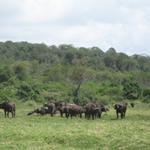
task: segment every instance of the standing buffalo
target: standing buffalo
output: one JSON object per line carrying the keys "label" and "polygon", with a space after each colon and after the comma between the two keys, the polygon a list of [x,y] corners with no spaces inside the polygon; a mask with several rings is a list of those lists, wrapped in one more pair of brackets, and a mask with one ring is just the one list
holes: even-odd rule
{"label": "standing buffalo", "polygon": [[65,114],[66,103],[64,102],[55,102],[56,110],[58,110],[60,112],[60,116],[63,117],[64,112]]}
{"label": "standing buffalo", "polygon": [[16,117],[15,116],[16,107],[14,103],[4,102],[0,104],[0,108],[4,110],[5,117],[9,117],[9,112],[11,112],[12,116],[12,117]]}
{"label": "standing buffalo", "polygon": [[75,116],[79,115],[81,119],[82,115],[82,112],[83,114],[84,110],[81,106],[74,104],[67,103],[61,102],[57,102],[56,104],[55,102],[56,108],[59,112],[60,110],[60,114],[62,118],[64,113],[67,119],[70,115],[71,119],[74,115]]}
{"label": "standing buffalo", "polygon": [[67,104],[64,110],[67,118],[70,116],[72,118],[74,116],[75,116],[79,115],[80,117],[81,119],[82,117],[82,113],[84,113],[84,109],[82,108],[83,107],[75,104]]}
{"label": "standing buffalo", "polygon": [[91,117],[94,121],[95,118],[101,118],[102,112],[106,112],[110,110],[107,108],[102,104],[101,104],[94,102],[90,102],[88,103],[84,106],[85,110],[85,118],[90,119]]}
{"label": "standing buffalo", "polygon": [[101,108],[99,107],[94,103],[90,102],[91,103],[86,104],[84,108],[85,108],[85,118],[90,119],[91,116],[94,121],[94,117],[95,119],[98,115],[99,119],[101,116]]}
{"label": "standing buffalo", "polygon": [[119,117],[119,113],[122,119],[126,117],[125,116],[127,108],[127,103],[119,103],[114,105],[114,109],[116,110],[117,120]]}

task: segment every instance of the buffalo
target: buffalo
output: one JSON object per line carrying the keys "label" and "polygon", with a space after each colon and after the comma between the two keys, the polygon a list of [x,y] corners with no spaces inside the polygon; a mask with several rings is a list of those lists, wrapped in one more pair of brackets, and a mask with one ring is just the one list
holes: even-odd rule
{"label": "buffalo", "polygon": [[91,117],[94,121],[95,118],[101,118],[102,112],[106,112],[110,110],[109,109],[105,107],[105,105],[98,103],[94,102],[90,102],[88,103],[84,106],[85,110],[85,118],[90,119]]}
{"label": "buffalo", "polygon": [[48,113],[48,108],[46,107],[42,107],[38,108],[32,111],[27,114],[28,116],[34,114],[34,113],[42,115],[44,115]]}
{"label": "buffalo", "polygon": [[125,118],[125,116],[127,108],[127,103],[118,103],[114,105],[114,109],[116,110],[117,120],[119,117],[119,113],[121,118],[121,119]]}
{"label": "buffalo", "polygon": [[62,118],[64,113],[67,119],[68,117],[69,119],[69,115],[72,119],[73,116],[75,116],[79,115],[81,119],[82,115],[82,114],[84,111],[83,107],[75,104],[66,103],[62,102],[56,102],[56,104],[55,102],[56,108],[59,112],[60,110],[60,114]]}
{"label": "buffalo", "polygon": [[12,115],[12,117],[15,117],[16,107],[15,103],[5,102],[4,102],[0,104],[0,108],[4,110],[4,113],[5,117],[9,117],[9,111]]}
{"label": "buffalo", "polygon": [[51,114],[52,117],[56,112],[56,107],[54,103],[50,102],[43,105],[45,106],[43,107],[47,107],[47,114]]}
{"label": "buffalo", "polygon": [[47,103],[43,105],[43,106],[32,111],[27,114],[27,115],[31,115],[35,113],[38,114],[43,115],[50,114],[52,117],[56,112],[56,108],[54,103],[50,102]]}
{"label": "buffalo", "polygon": [[67,119],[70,115],[71,119],[74,115],[75,116],[79,115],[81,119],[82,117],[82,113],[84,113],[85,112],[82,106],[81,106],[74,104],[67,104],[64,109],[64,111],[66,115]]}
{"label": "buffalo", "polygon": [[63,113],[64,114],[66,110],[65,111],[66,107],[66,103],[64,102],[55,102],[56,110],[58,110],[60,112],[60,116],[63,117]]}
{"label": "buffalo", "polygon": [[90,119],[90,117],[92,117],[93,121],[96,116],[102,117],[101,116],[101,109],[98,107],[97,106],[95,103],[89,102],[91,103],[88,103],[84,106],[85,110],[85,118]]}

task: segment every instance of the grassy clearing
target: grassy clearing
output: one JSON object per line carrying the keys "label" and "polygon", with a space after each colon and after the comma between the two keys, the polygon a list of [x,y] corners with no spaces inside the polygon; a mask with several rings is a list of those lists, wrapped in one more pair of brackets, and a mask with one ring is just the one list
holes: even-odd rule
{"label": "grassy clearing", "polygon": [[136,105],[135,109],[129,108],[128,110],[126,119],[120,120],[122,119],[116,120],[115,112],[112,108],[108,114],[103,114],[102,119],[93,120],[89,120],[77,118],[72,119],[61,118],[58,116],[53,117],[47,116],[38,116],[34,115],[30,117],[26,115],[28,111],[32,110],[32,107],[27,105],[23,106],[17,105],[17,116],[15,119],[9,118],[4,118],[2,109],[0,112],[0,150],[36,150],[98,150],[150,150],[150,109],[148,105],[143,105],[143,107],[138,107],[141,105]]}

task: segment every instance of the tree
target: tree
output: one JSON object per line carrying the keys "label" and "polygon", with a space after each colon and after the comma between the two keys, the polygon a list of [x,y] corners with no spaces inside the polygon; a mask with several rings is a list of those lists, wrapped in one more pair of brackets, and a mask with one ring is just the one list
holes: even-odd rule
{"label": "tree", "polygon": [[11,69],[8,67],[6,66],[0,69],[0,83],[8,81],[11,77],[13,75]]}
{"label": "tree", "polygon": [[123,96],[128,99],[138,99],[140,97],[141,93],[141,89],[137,82],[131,78],[132,79],[127,79],[129,80],[125,79],[122,83],[123,87]]}
{"label": "tree", "polygon": [[13,65],[13,69],[16,76],[19,80],[25,80],[29,72],[30,62],[26,61],[21,61],[17,62],[17,63]]}
{"label": "tree", "polygon": [[142,95],[145,101],[146,102],[150,102],[150,88],[144,88],[142,92]]}
{"label": "tree", "polygon": [[73,94],[74,100],[75,103],[78,104],[80,103],[80,91],[81,85],[85,80],[85,68],[82,66],[78,67],[80,66],[76,66],[73,70],[71,75],[71,79],[73,83],[75,86],[73,90]]}
{"label": "tree", "polygon": [[30,99],[33,100],[37,100],[39,95],[40,95],[40,90],[38,86],[36,85],[31,85],[25,82],[23,83],[22,83],[18,89],[17,94],[18,95],[20,99],[26,100]]}
{"label": "tree", "polygon": [[104,62],[105,66],[114,70],[118,69],[117,68],[116,65],[117,58],[117,54],[114,48],[110,48],[105,54],[104,58]]}

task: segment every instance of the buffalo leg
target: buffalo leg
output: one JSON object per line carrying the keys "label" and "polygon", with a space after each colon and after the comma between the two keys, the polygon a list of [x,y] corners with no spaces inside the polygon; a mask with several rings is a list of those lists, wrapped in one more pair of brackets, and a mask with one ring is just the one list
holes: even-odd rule
{"label": "buffalo leg", "polygon": [[16,111],[14,111],[14,117],[16,117]]}
{"label": "buffalo leg", "polygon": [[14,119],[15,116],[15,111],[12,111],[12,115]]}
{"label": "buffalo leg", "polygon": [[87,118],[87,113],[85,111],[85,118]]}
{"label": "buffalo leg", "polygon": [[7,113],[7,117],[9,117],[9,110]]}
{"label": "buffalo leg", "polygon": [[94,121],[94,116],[96,115],[92,114],[92,118]]}
{"label": "buffalo leg", "polygon": [[101,113],[98,113],[98,118],[101,118]]}
{"label": "buffalo leg", "polygon": [[123,114],[123,118],[125,118],[125,111]]}
{"label": "buffalo leg", "polygon": [[5,119],[6,117],[6,111],[4,109]]}
{"label": "buffalo leg", "polygon": [[124,115],[123,111],[121,114],[121,119],[123,119]]}
{"label": "buffalo leg", "polygon": [[118,110],[117,112],[116,110],[117,120],[119,117]]}
{"label": "buffalo leg", "polygon": [[61,110],[60,113],[61,117],[63,117],[63,112]]}
{"label": "buffalo leg", "polygon": [[68,119],[69,115],[69,113],[65,113],[66,118]]}
{"label": "buffalo leg", "polygon": [[80,118],[82,118],[82,113],[80,113]]}

